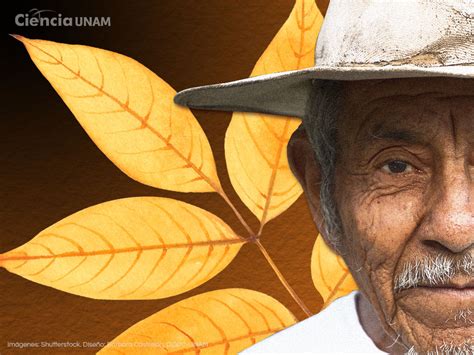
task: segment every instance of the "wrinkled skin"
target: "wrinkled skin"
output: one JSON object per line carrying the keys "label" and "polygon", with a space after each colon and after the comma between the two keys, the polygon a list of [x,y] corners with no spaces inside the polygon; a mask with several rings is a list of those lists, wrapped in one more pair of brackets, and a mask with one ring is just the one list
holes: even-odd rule
{"label": "wrinkled skin", "polygon": [[[454,319],[459,310],[474,309],[474,286],[472,277],[458,276],[452,282],[465,288],[418,287],[398,293],[394,291],[395,278],[401,271],[404,264],[420,257],[443,255],[456,259],[474,252],[474,80],[438,78],[417,78],[351,82],[345,85],[346,103],[338,124],[338,140],[339,146],[335,176],[335,199],[344,233],[340,251],[362,292],[358,302],[358,314],[364,329],[380,349],[392,353],[405,352],[411,347],[422,353],[441,347],[443,343],[462,344],[474,337],[473,315],[465,319]],[[319,230],[323,230],[323,219],[320,212],[319,187],[320,179],[319,168],[305,133],[299,129],[291,139],[288,149],[290,165],[305,191],[314,220]]]}

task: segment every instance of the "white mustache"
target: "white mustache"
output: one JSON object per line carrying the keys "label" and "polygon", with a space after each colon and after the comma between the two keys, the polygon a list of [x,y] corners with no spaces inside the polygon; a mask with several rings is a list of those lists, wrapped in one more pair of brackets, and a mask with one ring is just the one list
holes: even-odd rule
{"label": "white mustache", "polygon": [[474,258],[472,254],[468,254],[460,259],[443,255],[439,255],[435,257],[425,257],[420,259],[416,259],[412,262],[405,263],[401,272],[395,278],[394,289],[396,293],[406,289],[412,288],[423,285],[428,285],[432,286],[445,284],[452,280],[454,277],[459,275],[474,276]]}

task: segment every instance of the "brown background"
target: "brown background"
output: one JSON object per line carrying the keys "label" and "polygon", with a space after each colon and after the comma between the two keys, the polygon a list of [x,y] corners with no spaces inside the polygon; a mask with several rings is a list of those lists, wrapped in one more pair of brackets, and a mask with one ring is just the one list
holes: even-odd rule
{"label": "brown background", "polygon": [[[249,76],[254,64],[288,16],[293,5],[293,0],[217,0],[197,1],[98,1],[93,3],[45,1],[17,4],[3,12],[5,30],[0,34],[3,51],[1,65],[2,70],[0,164],[0,252],[5,252],[26,242],[41,230],[72,213],[92,205],[117,198],[147,195],[177,198],[212,211],[229,223],[238,232],[245,233],[231,211],[216,194],[183,194],[159,190],[139,184],[121,173],[93,144],[56,93],[31,62],[23,46],[6,33],[17,33],[29,37],[94,46],[118,52],[134,58],[155,72],[177,90],[193,86],[233,80]],[[61,341],[108,341],[138,321],[179,300],[211,290],[233,287],[254,289],[271,295],[288,307],[301,320],[305,316],[283,287],[255,246],[246,245],[226,270],[200,287],[181,295],[162,300],[142,301],[100,301],[72,295],[34,283],[0,269],[0,353],[22,352],[7,347],[6,342]],[[320,310],[321,300],[312,283],[310,272],[310,255],[316,235],[304,199],[300,198],[290,209],[265,227],[262,241],[292,286],[313,312]],[[17,13],[25,13],[32,8],[52,9],[66,16],[111,16],[112,27],[80,28],[15,27],[14,18]],[[251,225],[256,228],[258,224],[233,191],[227,176],[223,152],[224,136],[231,114],[222,112],[193,111],[210,139],[224,187]],[[50,349],[49,353],[66,353],[66,349]],[[99,349],[93,349],[79,351],[93,353]]]}

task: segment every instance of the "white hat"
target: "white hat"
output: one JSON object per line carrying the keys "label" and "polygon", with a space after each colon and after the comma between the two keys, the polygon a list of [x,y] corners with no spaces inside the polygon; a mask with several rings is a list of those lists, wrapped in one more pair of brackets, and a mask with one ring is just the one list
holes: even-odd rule
{"label": "white hat", "polygon": [[311,85],[311,79],[348,80],[378,79],[420,77],[445,77],[474,78],[474,0],[331,0],[317,43],[315,55],[317,65],[310,68],[263,75],[235,81],[186,89],[178,93],[174,100],[178,104],[194,108],[234,111],[260,112],[288,116],[303,117],[306,102]]}

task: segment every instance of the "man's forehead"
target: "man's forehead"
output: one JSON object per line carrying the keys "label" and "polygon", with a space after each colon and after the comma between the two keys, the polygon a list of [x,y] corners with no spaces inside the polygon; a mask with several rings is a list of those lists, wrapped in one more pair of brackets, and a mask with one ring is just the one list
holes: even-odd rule
{"label": "man's forehead", "polygon": [[442,125],[449,129],[462,128],[463,134],[474,138],[474,80],[437,78],[421,79],[375,80],[361,82],[352,82],[345,84],[345,95],[347,102],[345,116],[350,119],[344,120],[346,128],[350,128],[355,135],[356,140],[379,139],[388,139],[413,143],[428,144],[431,139],[441,132]]}
{"label": "man's forehead", "polygon": [[419,106],[405,107],[402,105],[393,109],[380,105],[369,113],[361,122],[350,125],[350,129],[354,132],[353,136],[355,140],[366,144],[370,141],[387,140],[427,146],[433,144],[438,144],[440,140],[445,140],[448,136],[474,143],[474,107],[469,114],[465,112],[455,113],[449,108],[440,112],[433,110],[428,107]]}

